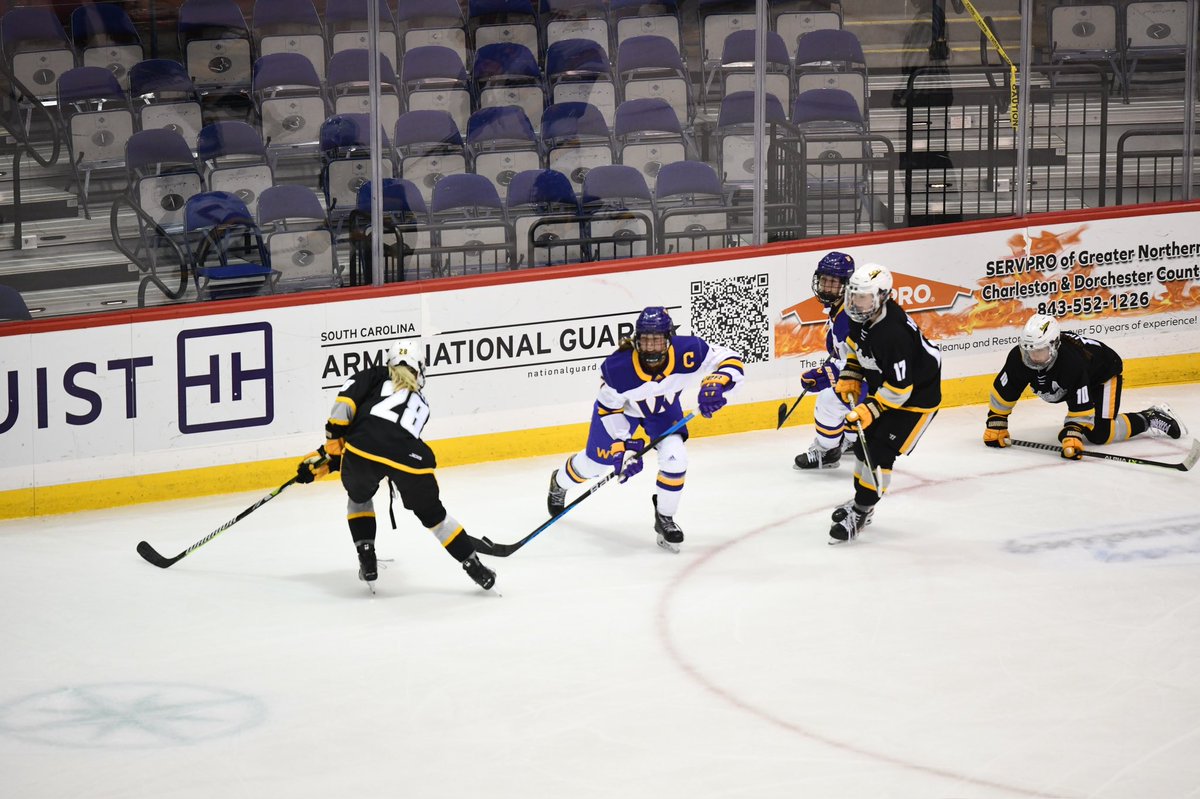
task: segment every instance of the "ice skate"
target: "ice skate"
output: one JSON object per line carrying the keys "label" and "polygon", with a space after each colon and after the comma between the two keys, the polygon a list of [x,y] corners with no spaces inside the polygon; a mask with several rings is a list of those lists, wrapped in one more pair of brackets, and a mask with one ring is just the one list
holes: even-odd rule
{"label": "ice skate", "polygon": [[832,518],[833,523],[829,531],[830,539],[829,544],[836,544],[855,539],[860,531],[871,523],[874,509],[870,508],[863,512],[854,507],[854,501],[850,500],[833,511]]}
{"label": "ice skate", "polygon": [[375,581],[378,576],[378,562],[373,542],[369,541],[355,542],[360,566],[359,575],[359,579],[369,583]]}
{"label": "ice skate", "polygon": [[547,507],[550,517],[556,516],[562,512],[565,506],[565,501],[567,490],[559,486],[557,480],[558,470],[555,470],[551,475],[547,499]]}
{"label": "ice skate", "polygon": [[495,572],[481,563],[478,558],[477,554],[473,553],[461,562],[463,569],[473,581],[485,590],[490,590],[494,585],[496,576]]}
{"label": "ice skate", "polygon": [[1166,436],[1177,440],[1187,433],[1187,429],[1174,414],[1170,406],[1164,403],[1155,405],[1142,412],[1148,423],[1148,432],[1155,436]]}
{"label": "ice skate", "polygon": [[843,449],[839,445],[829,449],[823,449],[814,443],[808,451],[795,457],[794,468],[798,470],[833,469],[839,466]]}
{"label": "ice skate", "polygon": [[672,517],[664,516],[657,511],[657,498],[655,495],[652,499],[655,509],[655,528],[657,535],[657,542],[659,546],[669,551],[676,553],[680,551],[679,545],[684,541],[684,535],[682,529],[676,524]]}

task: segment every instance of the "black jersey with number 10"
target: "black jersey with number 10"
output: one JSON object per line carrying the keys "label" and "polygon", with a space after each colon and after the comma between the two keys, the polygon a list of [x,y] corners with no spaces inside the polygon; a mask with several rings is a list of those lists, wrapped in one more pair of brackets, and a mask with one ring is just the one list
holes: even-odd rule
{"label": "black jersey with number 10", "polygon": [[994,380],[993,389],[1007,404],[1014,404],[1027,386],[1041,399],[1050,403],[1067,402],[1069,412],[1091,409],[1097,397],[1084,388],[1095,387],[1123,372],[1122,358],[1111,348],[1102,342],[1065,331],[1061,334],[1057,356],[1050,369],[1036,370],[1024,364],[1019,347],[1013,347],[1008,354],[1004,367]]}

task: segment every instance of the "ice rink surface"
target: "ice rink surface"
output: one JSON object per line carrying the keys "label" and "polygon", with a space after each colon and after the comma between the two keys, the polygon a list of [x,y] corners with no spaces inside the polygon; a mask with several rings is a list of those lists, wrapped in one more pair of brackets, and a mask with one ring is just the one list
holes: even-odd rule
{"label": "ice rink surface", "polygon": [[[142,538],[168,556],[179,553],[262,496],[263,491],[0,523],[0,795],[8,799],[203,799],[243,797],[485,797],[489,799],[1107,797],[1181,799],[1200,793],[1200,474],[1090,459],[1077,463],[1029,449],[988,450],[981,443],[984,407],[941,411],[915,453],[899,460],[892,487],[861,539],[835,548],[826,544],[831,509],[850,496],[850,468],[799,474],[790,462],[811,441],[812,426],[693,440],[680,521],[688,538],[677,556],[655,547],[652,519],[653,464],[627,485],[607,484],[510,559],[491,559],[501,596],[480,591],[398,502],[395,532],[378,497],[380,557],[389,559],[373,597],[359,581],[338,482],[293,487],[169,570],[154,569],[134,552]],[[475,535],[514,542],[544,521],[547,476],[562,456],[439,470],[446,507]],[[1200,386],[1127,390],[1125,411],[1168,400],[1196,434],[1200,429]],[[1053,442],[1063,410],[1034,400],[1020,403],[1011,419],[1014,437]],[[1105,448],[1117,454],[1179,462],[1191,437],[1179,442],[1145,437]]]}

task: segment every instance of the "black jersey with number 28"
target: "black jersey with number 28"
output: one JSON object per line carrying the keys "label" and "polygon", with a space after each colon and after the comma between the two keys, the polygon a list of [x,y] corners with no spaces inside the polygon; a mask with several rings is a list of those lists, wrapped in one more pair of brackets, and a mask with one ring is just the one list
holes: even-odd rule
{"label": "black jersey with number 28", "polygon": [[349,448],[371,459],[390,461],[412,469],[433,469],[436,465],[433,452],[421,439],[422,431],[430,415],[430,408],[422,394],[405,389],[394,390],[387,366],[374,366],[354,374],[343,386],[339,392],[340,401],[349,401],[353,413],[345,438]]}

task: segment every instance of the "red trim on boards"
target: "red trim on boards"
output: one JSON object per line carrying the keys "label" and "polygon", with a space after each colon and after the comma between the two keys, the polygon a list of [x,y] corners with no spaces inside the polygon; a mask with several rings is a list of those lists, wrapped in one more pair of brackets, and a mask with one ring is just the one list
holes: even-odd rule
{"label": "red trim on boards", "polygon": [[518,270],[513,272],[459,277],[420,283],[391,283],[381,287],[367,286],[203,303],[195,302],[125,311],[0,323],[0,337],[222,314],[243,313],[277,308],[350,301],[408,294],[452,291],[479,286],[540,281],[599,274],[607,274],[780,255],[979,233],[1018,227],[1045,226],[1097,220],[1200,211],[1200,201],[1180,201],[1030,215],[1025,217],[1008,216],[985,220],[779,242],[755,247],[745,247]]}

